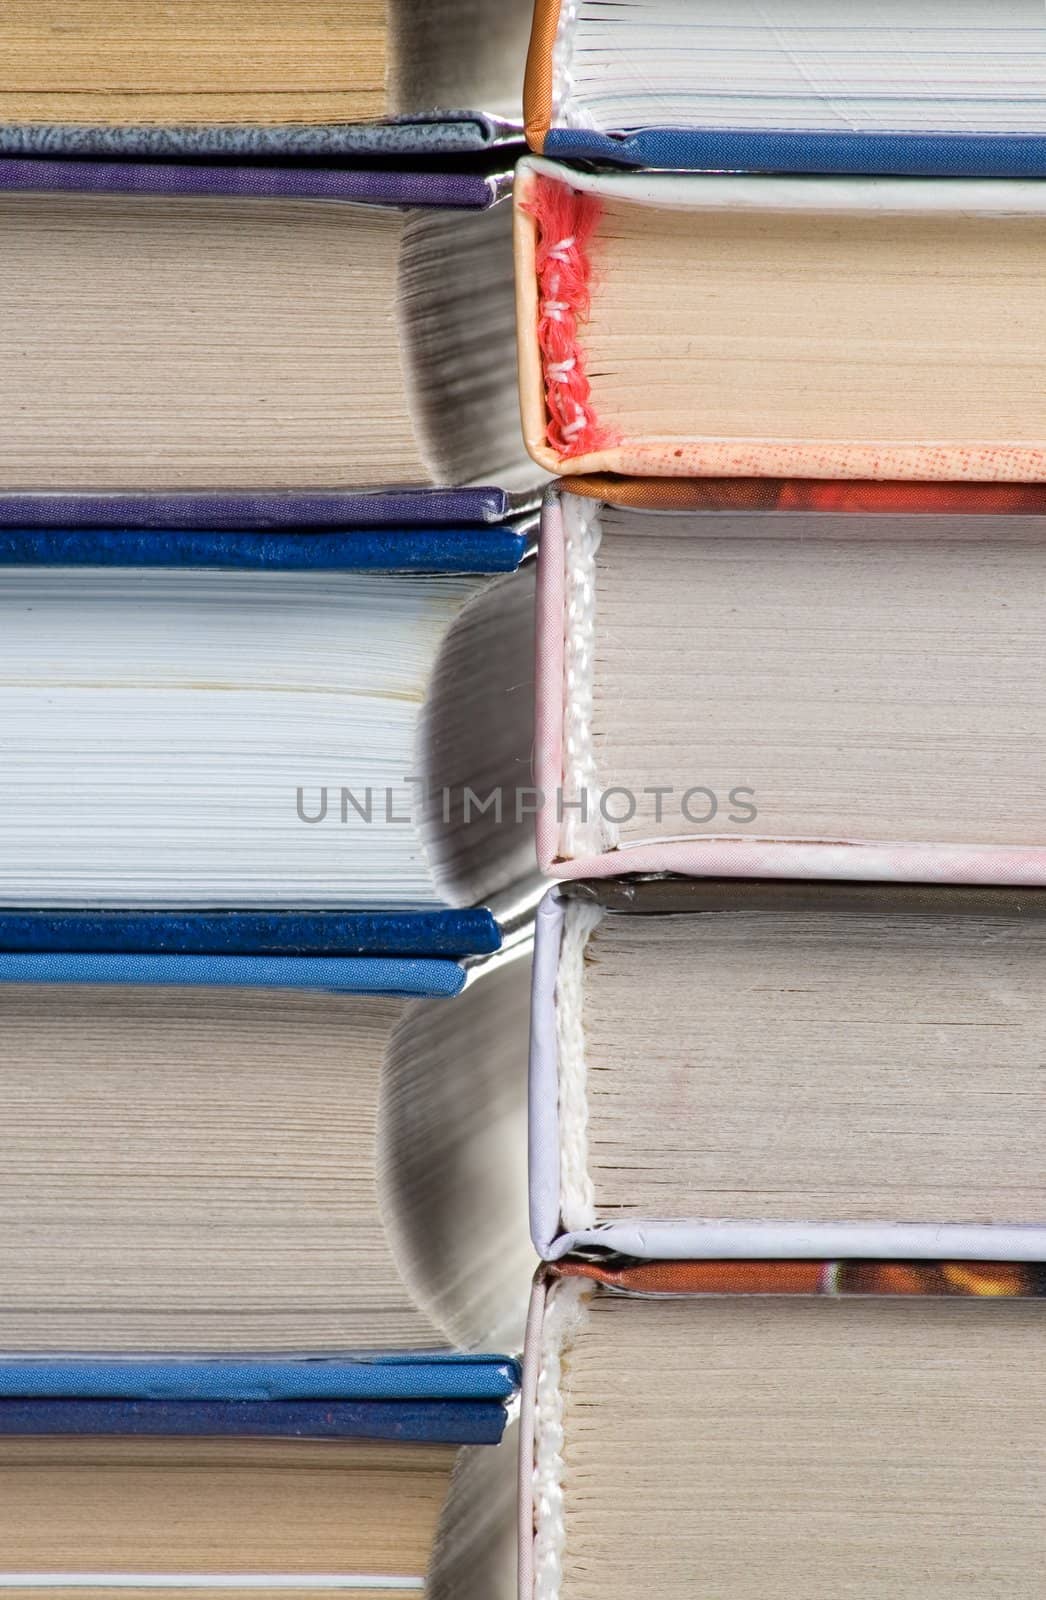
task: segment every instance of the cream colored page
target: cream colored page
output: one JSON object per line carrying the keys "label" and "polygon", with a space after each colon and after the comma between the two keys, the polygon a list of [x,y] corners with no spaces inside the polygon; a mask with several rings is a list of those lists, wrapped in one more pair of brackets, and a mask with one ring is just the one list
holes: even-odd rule
{"label": "cream colored page", "polygon": [[602,220],[591,247],[595,287],[590,318],[581,331],[597,421],[628,442],[651,437],[826,440],[865,442],[1040,442],[1046,435],[1046,408],[1039,374],[1046,354],[1046,217],[908,216],[737,211],[690,213],[604,200]]}
{"label": "cream colored page", "polygon": [[275,991],[6,987],[0,996],[0,1348],[11,1351],[285,1351],[434,1346],[439,1337],[410,1299],[393,1262],[378,1207],[375,1145],[380,1063],[401,1004],[393,999]]}
{"label": "cream colored page", "polygon": [[1041,1147],[1046,1115],[1046,925],[1036,920],[829,913],[734,913],[667,917],[606,915],[586,947],[583,1010],[588,1093],[588,1158],[598,1220],[724,1217],[751,1221],[1025,1223],[1046,1221]]}
{"label": "cream colored page", "polygon": [[4,262],[4,291],[0,306],[0,428],[4,437],[0,487],[45,490],[349,486],[428,482],[409,422],[393,303],[402,219],[393,211],[319,202],[10,195],[0,198],[0,247]]}
{"label": "cream colored page", "polygon": [[[1046,630],[1046,544],[1034,538],[1009,539],[1004,525],[982,542],[879,538],[872,523],[848,539],[818,539],[815,518],[789,518],[779,537],[768,537],[765,521],[732,519],[716,539],[717,519],[645,516],[607,511],[596,579],[593,731],[600,788],[622,785],[635,799],[635,815],[620,826],[621,841],[683,834],[1041,845],[1046,781],[1046,680],[1042,671]],[[629,800],[610,798],[612,814],[624,818]],[[660,802],[645,790],[658,784],[673,791]]]}
{"label": "cream colored page", "polygon": [[385,114],[386,0],[178,0],[174,4],[148,0],[6,0],[0,15],[0,53],[5,65],[0,90],[0,121],[121,123],[352,122]]}
{"label": "cream colored page", "polygon": [[664,1600],[797,1600],[835,1600],[852,1593],[874,1600],[1039,1600],[1046,1553],[1046,1528],[1040,1511],[1046,1484],[1041,1304],[1024,1302],[728,1299],[641,1302],[607,1296],[595,1300],[589,1324],[568,1360],[563,1453],[566,1539],[560,1600],[631,1600],[645,1592]]}
{"label": "cream colored page", "polygon": [[175,1439],[28,1439],[4,1440],[0,1449],[0,1511],[3,1515],[2,1558],[5,1572],[300,1576],[305,1589],[311,1574],[422,1575],[425,1570],[456,1452],[454,1447],[358,1441]]}

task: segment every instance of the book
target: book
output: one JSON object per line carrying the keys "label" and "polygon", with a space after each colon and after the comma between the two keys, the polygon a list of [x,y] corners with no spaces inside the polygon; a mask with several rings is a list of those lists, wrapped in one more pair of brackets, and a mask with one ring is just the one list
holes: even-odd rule
{"label": "book", "polygon": [[1046,119],[1039,91],[1046,62],[1046,19],[1033,0],[973,0],[959,7],[922,0],[883,6],[861,0],[843,7],[807,0],[631,0],[624,6],[600,0],[537,0],[524,99],[528,134],[533,149],[564,159],[605,160],[636,167],[1008,177],[1041,176],[1046,172]]}
{"label": "book", "polygon": [[344,7],[321,0],[239,0],[217,8],[210,0],[190,0],[165,9],[143,0],[96,0],[87,8],[73,0],[59,0],[44,10],[20,0],[6,9],[0,31],[6,78],[0,96],[0,151],[15,153],[274,159],[444,156],[458,157],[500,146],[521,135],[519,95],[530,15],[529,0],[507,0],[495,7],[478,0],[448,5],[445,0],[356,0]]}
{"label": "book", "polygon": [[476,172],[299,165],[0,158],[0,224],[7,263],[0,341],[7,354],[0,418],[6,441],[0,490],[23,492],[316,491],[494,484],[504,490],[532,489],[538,477],[518,441],[509,208],[497,202],[508,180]]}
{"label": "book", "polygon": [[832,1600],[856,1586],[868,1600],[945,1600],[960,1584],[971,1595],[1034,1593],[1046,1550],[1039,1511],[1044,1465],[1038,1402],[1042,1268],[942,1262],[909,1268],[868,1262],[718,1264],[670,1262],[667,1274],[596,1262],[550,1268],[536,1289],[524,1366],[520,1535],[522,1600],[577,1600],[597,1594],[616,1600],[648,1587],[666,1600],[693,1596],[695,1572],[715,1600]]}
{"label": "book", "polygon": [[[0,1347],[7,1356],[195,1354],[237,1356],[518,1348],[533,1255],[525,1228],[526,1021],[529,997],[529,945],[525,926],[498,954],[463,964],[448,959],[223,953],[5,951],[0,956]],[[345,1399],[404,1398],[364,1391]],[[93,1399],[135,1399],[102,1390]],[[178,1399],[216,1398],[198,1389]]]}
{"label": "book", "polygon": [[669,871],[703,875],[1046,884],[1042,796],[1046,765],[1046,702],[1040,689],[1045,509],[1041,486],[703,482],[608,483],[568,479],[547,499],[539,560],[536,782],[545,800],[537,822],[541,867],[564,878]]}
{"label": "book", "polygon": [[462,1551],[461,1520],[485,1514],[477,1491],[483,1477],[491,1487],[506,1477],[505,1446],[497,1448],[518,1383],[516,1363],[498,1357],[242,1360],[231,1362],[167,1356],[159,1360],[0,1360],[0,1493],[5,1509],[5,1588],[118,1594],[128,1589],[319,1593],[341,1590],[441,1594]]}
{"label": "book", "polygon": [[342,911],[413,911],[479,905],[533,871],[533,806],[516,789],[530,778],[533,568],[517,571],[528,538],[515,525],[373,531],[0,527],[0,732],[5,752],[0,830],[0,908]]}
{"label": "book", "polygon": [[520,374],[525,441],[536,461],[554,472],[670,476],[1041,481],[1046,474],[1046,427],[1034,378],[1042,352],[1038,343],[1039,260],[1046,228],[1043,187],[1031,180],[898,179],[580,172],[532,156],[519,164],[516,186]]}
{"label": "book", "polygon": [[534,1244],[544,1258],[597,1248],[639,1257],[818,1257],[824,1255],[1046,1259],[1046,1207],[1041,1186],[1038,1068],[1046,1023],[1038,1000],[1046,951],[1046,893],[1042,890],[888,884],[661,879],[571,883],[549,892],[538,916],[531,1055],[531,1209]]}

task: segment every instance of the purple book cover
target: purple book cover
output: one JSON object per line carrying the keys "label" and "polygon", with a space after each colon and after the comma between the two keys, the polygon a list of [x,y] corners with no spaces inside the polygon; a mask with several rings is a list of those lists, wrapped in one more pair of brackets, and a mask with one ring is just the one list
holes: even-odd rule
{"label": "purple book cover", "polygon": [[497,523],[513,510],[509,495],[500,488],[490,486],[458,489],[306,490],[165,491],[160,493],[80,492],[0,492],[0,529],[235,530],[336,531],[348,529],[415,528]]}
{"label": "purple book cover", "polygon": [[391,206],[475,210],[488,208],[503,192],[500,178],[473,173],[423,172],[332,167],[297,167],[262,165],[234,165],[35,158],[0,159],[0,192],[141,194],[172,197],[235,197],[309,199]]}

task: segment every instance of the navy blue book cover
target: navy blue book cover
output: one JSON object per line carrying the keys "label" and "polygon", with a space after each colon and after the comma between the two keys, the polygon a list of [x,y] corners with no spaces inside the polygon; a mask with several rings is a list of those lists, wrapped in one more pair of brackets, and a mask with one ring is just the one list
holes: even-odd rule
{"label": "navy blue book cover", "polygon": [[6,956],[46,958],[145,956],[182,957],[338,959],[357,957],[452,958],[490,954],[501,948],[501,932],[491,911],[481,908],[385,912],[214,910],[0,910],[0,969]]}
{"label": "navy blue book cover", "polygon": [[482,526],[400,529],[289,530],[187,529],[14,528],[0,526],[0,566],[172,567],[220,570],[325,571],[333,572],[376,571],[407,573],[498,573],[515,571],[526,551],[526,536],[510,525],[495,527]]}

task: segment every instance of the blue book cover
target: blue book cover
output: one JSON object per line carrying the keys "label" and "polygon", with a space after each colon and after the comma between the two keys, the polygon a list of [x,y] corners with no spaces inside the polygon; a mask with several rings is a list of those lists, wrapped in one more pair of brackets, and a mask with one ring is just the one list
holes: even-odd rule
{"label": "blue book cover", "polygon": [[484,524],[417,527],[243,529],[220,527],[191,529],[176,527],[5,526],[0,505],[0,566],[156,567],[237,570],[430,573],[498,573],[515,571],[527,548],[526,534],[511,524],[488,526]]}
{"label": "blue book cover", "polygon": [[[491,954],[501,947],[501,931],[491,910],[482,909],[387,912],[214,910],[0,910],[0,972],[7,957],[33,958],[43,970],[60,970],[60,963],[82,955],[111,960],[129,957],[252,959],[343,960],[356,957],[453,958]],[[64,981],[55,977],[36,981]]]}
{"label": "blue book cover", "polygon": [[319,990],[410,998],[456,996],[464,986],[466,974],[462,965],[449,959],[378,956],[270,956],[247,954],[190,955],[146,952],[131,953],[38,951],[27,952],[0,952],[0,984],[42,984]]}
{"label": "blue book cover", "polygon": [[190,1357],[81,1359],[36,1357],[0,1359],[0,1434],[362,1438],[461,1444],[498,1443],[505,1425],[506,1405],[519,1388],[517,1363],[503,1356],[426,1353],[418,1355],[372,1355],[348,1358],[200,1358]]}
{"label": "blue book cover", "polygon": [[162,1401],[46,1399],[0,1399],[0,1435],[105,1435],[378,1439],[462,1445],[499,1443],[505,1424],[505,1408],[499,1404],[451,1400],[383,1402],[305,1401]]}
{"label": "blue book cover", "polygon": [[958,178],[1040,178],[1046,176],[1046,137],[1039,135],[843,131],[649,127],[627,134],[602,133],[595,130],[553,127],[544,139],[544,154],[555,160],[608,162],[626,167],[671,170],[754,172],[806,175],[896,176]]}
{"label": "blue book cover", "polygon": [[58,1399],[198,1401],[345,1401],[394,1402],[419,1400],[508,1401],[520,1383],[517,1362],[500,1354],[467,1354],[451,1351],[357,1352],[349,1355],[204,1357],[190,1354],[170,1354],[154,1357],[120,1356],[77,1357],[32,1355],[0,1357],[0,1399]]}

